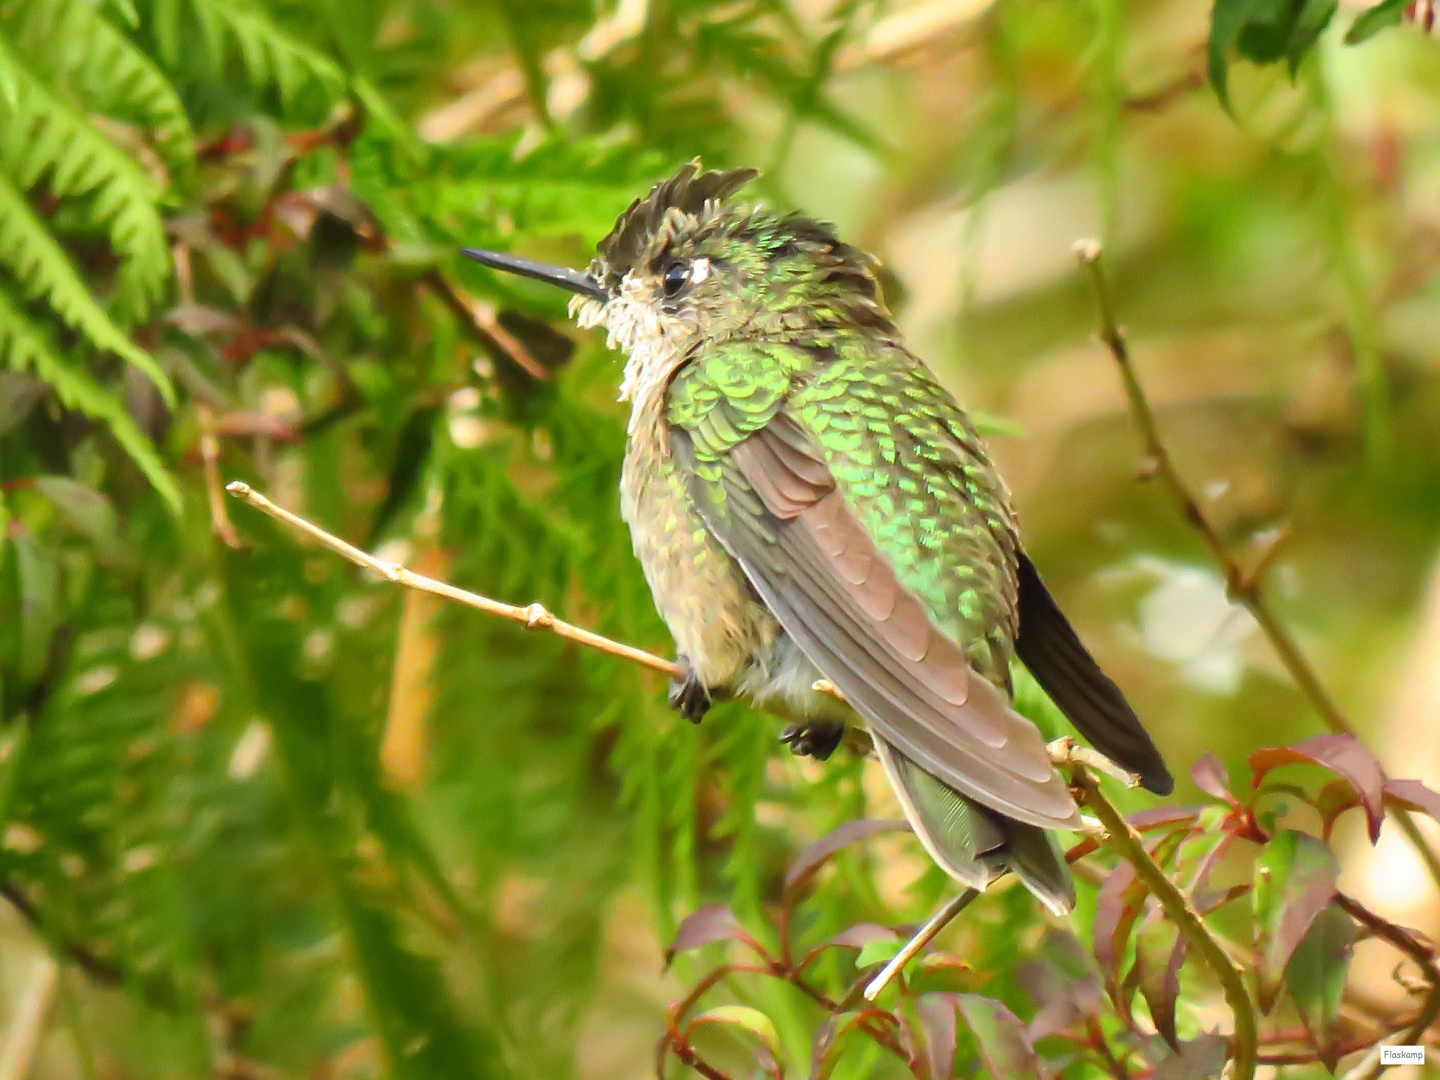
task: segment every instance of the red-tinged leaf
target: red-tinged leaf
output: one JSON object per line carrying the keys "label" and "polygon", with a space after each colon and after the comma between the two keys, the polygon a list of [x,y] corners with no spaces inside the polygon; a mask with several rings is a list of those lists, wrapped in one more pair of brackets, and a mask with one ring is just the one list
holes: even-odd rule
{"label": "red-tinged leaf", "polygon": [[1192,824],[1199,819],[1201,808],[1165,805],[1151,808],[1127,815],[1125,820],[1141,833],[1171,825]]}
{"label": "red-tinged leaf", "polygon": [[977,1041],[987,1069],[995,1080],[1034,1080],[1048,1075],[1048,1071],[1030,1043],[1025,1026],[1004,1004],[993,999],[973,994],[954,995],[955,1003]]}
{"label": "red-tinged leaf", "polygon": [[1038,1008],[1028,1030],[1032,1043],[1063,1031],[1079,1020],[1100,1014],[1103,991],[1090,956],[1074,935],[1052,930],[1042,939],[1038,957],[1024,960],[1015,966],[1013,977],[1018,985]]}
{"label": "red-tinged leaf", "polygon": [[1203,916],[1209,915],[1220,908],[1250,893],[1253,887],[1250,883],[1240,883],[1224,890],[1216,890],[1197,893],[1192,896],[1192,903],[1198,913]]}
{"label": "red-tinged leaf", "polygon": [[1121,863],[1112,871],[1103,884],[1097,898],[1096,912],[1092,928],[1094,954],[1112,998],[1119,1006],[1119,964],[1124,952],[1125,943],[1141,910],[1146,894],[1145,886],[1136,878],[1134,870],[1128,863]]}
{"label": "red-tinged leaf", "polygon": [[904,943],[897,937],[886,939],[874,939],[863,945],[855,961],[857,968],[861,969],[886,963],[897,954]]}
{"label": "red-tinged leaf", "polygon": [[787,896],[792,896],[811,881],[820,868],[833,856],[848,845],[881,833],[909,830],[910,826],[903,820],[890,820],[861,819],[845,823],[812,844],[789,866],[784,883],[784,890]]}
{"label": "red-tinged leaf", "polygon": [[1140,991],[1147,1005],[1157,1032],[1178,1053],[1179,1041],[1176,1026],[1176,1005],[1179,994],[1179,973],[1184,957],[1184,940],[1173,925],[1161,919],[1148,920],[1136,937],[1135,970]]}
{"label": "red-tinged leaf", "polygon": [[956,1008],[952,995],[924,994],[917,1000],[917,1009],[925,1036],[929,1075],[937,1080],[947,1080],[954,1075],[954,1060],[956,1048]]}
{"label": "red-tinged leaf", "polygon": [[714,1007],[694,1017],[687,1027],[687,1035],[698,1027],[705,1025],[721,1025],[743,1030],[753,1037],[762,1068],[771,1075],[780,1076],[778,1062],[783,1059],[783,1051],[776,1027],[770,1018],[755,1008],[737,1004],[728,1004]]}
{"label": "red-tinged leaf", "polygon": [[1338,817],[1346,811],[1362,804],[1348,780],[1336,779],[1326,784],[1316,796],[1313,802],[1322,819],[1323,837],[1328,840]]}
{"label": "red-tinged leaf", "polygon": [[1420,781],[1411,779],[1389,780],[1384,785],[1385,799],[1409,809],[1425,813],[1440,822],[1440,794],[1429,788]]}
{"label": "red-tinged leaf", "polygon": [[973,992],[990,980],[989,974],[977,971],[956,957],[942,953],[926,955],[908,969],[907,984],[911,991],[917,993],[946,992]]}
{"label": "red-tinged leaf", "polygon": [[1192,765],[1190,772],[1193,780],[1202,791],[1233,806],[1238,806],[1238,802],[1230,789],[1230,781],[1226,768],[1214,754],[1207,752]]}
{"label": "red-tinged leaf", "polygon": [[122,538],[119,518],[110,500],[94,489],[64,476],[41,476],[34,479],[34,488],[52,502],[66,521],[90,541],[101,561],[108,567],[122,572],[134,566],[134,557]]}
{"label": "red-tinged leaf", "polygon": [[1365,808],[1372,843],[1378,839],[1383,816],[1383,797],[1385,778],[1379,761],[1357,738],[1348,734],[1328,734],[1313,737],[1293,746],[1263,749],[1252,753],[1248,759],[1252,772],[1252,784],[1258,787],[1265,775],[1274,768],[1293,763],[1313,763],[1325,766],[1349,783]]}
{"label": "red-tinged leaf", "polygon": [[1319,913],[1294,951],[1284,970],[1284,981],[1302,1022],[1311,1036],[1324,1064],[1333,1074],[1338,1060],[1336,1023],[1357,933],[1353,919],[1335,904],[1329,904]]}
{"label": "red-tinged leaf", "polygon": [[1222,1075],[1228,1052],[1228,1040],[1216,1034],[1207,1033],[1182,1044],[1179,1053],[1169,1052],[1158,1061],[1150,1080],[1217,1080]]}
{"label": "red-tinged leaf", "polygon": [[683,920],[677,930],[675,938],[664,953],[667,966],[676,955],[724,940],[742,940],[747,936],[732,912],[724,904],[708,904],[699,908]]}
{"label": "red-tinged leaf", "polygon": [[873,923],[860,923],[852,926],[828,939],[820,948],[823,949],[837,947],[862,949],[873,942],[897,940],[898,935],[894,929]]}
{"label": "red-tinged leaf", "polygon": [[1263,850],[1257,863],[1253,899],[1257,936],[1257,1003],[1266,1014],[1274,1005],[1282,973],[1299,943],[1316,917],[1334,897],[1339,873],[1336,857],[1329,846],[1313,836],[1291,830],[1279,830]]}
{"label": "red-tinged leaf", "polygon": [[840,1059],[842,1052],[842,1044],[846,1036],[853,1032],[864,1017],[864,1012],[842,1012],[830,1015],[817,1029],[811,1049],[811,1066],[809,1080],[829,1080]]}

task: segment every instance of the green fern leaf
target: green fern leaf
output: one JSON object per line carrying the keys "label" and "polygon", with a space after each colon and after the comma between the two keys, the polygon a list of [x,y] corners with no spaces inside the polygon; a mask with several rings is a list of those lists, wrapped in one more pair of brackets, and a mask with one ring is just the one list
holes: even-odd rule
{"label": "green fern leaf", "polygon": [[41,328],[31,321],[4,291],[0,291],[0,360],[11,369],[30,372],[47,382],[66,406],[105,424],[114,437],[174,512],[180,510],[180,494],[174,479],[165,467],[154,446],[138,428],[119,399],[108,392],[87,373],[62,360]]}
{"label": "green fern leaf", "polygon": [[292,101],[308,78],[318,83],[332,101],[345,93],[346,79],[340,68],[328,58],[284,32],[262,13],[242,7],[231,0],[196,0],[197,6],[213,4],[220,20],[237,47],[251,76],[258,81],[269,80],[277,87],[284,103]]}
{"label": "green fern leaf", "polygon": [[28,297],[43,298],[60,319],[99,349],[115,353],[150,377],[168,405],[175,406],[175,395],[171,381],[150,355],[133,343],[114,323],[89,290],[58,242],[52,237],[19,190],[0,173],[0,262],[18,279]]}
{"label": "green fern leaf", "polygon": [[116,305],[122,318],[143,319],[162,297],[171,273],[170,254],[157,204],[159,187],[130,156],[101,134],[83,114],[62,101],[0,40],[0,63],[9,67],[18,87],[17,106],[0,111],[0,163],[23,191],[44,179],[56,196],[83,198],[90,218],[108,231],[112,249],[123,260],[116,274]]}
{"label": "green fern leaf", "polygon": [[149,0],[140,10],[142,24],[151,30],[161,62],[172,69],[183,67],[187,58],[182,55],[182,42],[198,37],[202,66],[212,78],[222,76],[228,59],[236,55],[251,85],[258,89],[275,89],[284,105],[288,107],[307,86],[317,86],[330,104],[342,98],[349,86],[343,70],[331,59],[286,31],[261,8],[238,0]]}
{"label": "green fern leaf", "polygon": [[15,42],[23,46],[32,66],[69,91],[88,109],[144,128],[170,168],[188,169],[194,162],[194,132],[175,86],[147,55],[105,17],[91,0],[26,0],[15,8]]}

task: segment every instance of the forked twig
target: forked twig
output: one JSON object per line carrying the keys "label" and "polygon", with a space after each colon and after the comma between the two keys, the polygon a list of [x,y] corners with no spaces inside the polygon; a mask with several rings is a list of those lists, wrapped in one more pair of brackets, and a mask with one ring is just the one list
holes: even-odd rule
{"label": "forked twig", "polygon": [[[1159,433],[1155,415],[1134,370],[1124,332],[1119,325],[1101,261],[1102,247],[1098,241],[1092,239],[1077,241],[1073,252],[1091,277],[1100,319],[1099,337],[1115,361],[1123,383],[1131,415],[1142,441],[1145,454],[1143,475],[1159,480],[1186,521],[1195,531],[1224,575],[1228,598],[1243,607],[1254,618],[1298,687],[1332,732],[1355,735],[1354,726],[1339,707],[1301,651],[1295,639],[1270,608],[1264,596],[1260,574],[1273,558],[1278,540],[1253,569],[1246,570],[1233,557],[1216,527],[1207,517],[1192,490],[1179,473]],[[1394,815],[1436,883],[1440,886],[1440,859],[1426,841],[1407,810],[1395,806]]]}

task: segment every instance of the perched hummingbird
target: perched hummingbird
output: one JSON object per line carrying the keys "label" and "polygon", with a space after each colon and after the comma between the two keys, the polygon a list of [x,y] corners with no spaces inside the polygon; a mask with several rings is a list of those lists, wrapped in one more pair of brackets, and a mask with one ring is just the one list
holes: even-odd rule
{"label": "perched hummingbird", "polygon": [[[658,608],[676,641],[685,675],[672,683],[670,703],[695,722],[720,695],[775,705],[803,719],[781,736],[799,753],[828,758],[850,722],[863,721],[903,809],[930,856],[958,881],[980,890],[1009,869],[1051,910],[1063,914],[1075,904],[1073,884],[1051,829],[1074,829],[1079,814],[1037,728],[1011,708],[1011,662],[1020,659],[1083,736],[1159,794],[1174,784],[1158,751],[1117,688],[1087,653],[1024,553],[1007,491],[965,411],[903,343],[880,294],[871,257],[840,241],[825,223],[733,200],[755,170],[703,171],[688,164],[622,213],[584,273],[472,248],[463,253],[488,266],[554,283],[577,294],[570,307],[581,327],[602,326],[627,357],[620,397],[631,402],[620,506]],[[845,701],[815,691],[820,678],[837,687]]]}

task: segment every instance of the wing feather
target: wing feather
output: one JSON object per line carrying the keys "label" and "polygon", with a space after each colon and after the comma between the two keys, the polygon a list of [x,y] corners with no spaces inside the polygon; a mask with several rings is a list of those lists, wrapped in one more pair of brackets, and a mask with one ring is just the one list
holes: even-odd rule
{"label": "wing feather", "polygon": [[[1075,827],[1079,817],[1066,787],[1052,767],[1039,730],[1012,710],[1001,691],[973,671],[963,649],[935,626],[921,601],[904,587],[846,503],[821,455],[798,424],[782,411],[722,457],[720,486],[694,485],[695,502],[712,529],[740,564],[788,634],[887,742],[948,786],[1003,814],[1040,827]],[[694,450],[687,431],[672,429],[672,446],[695,474]]]}

